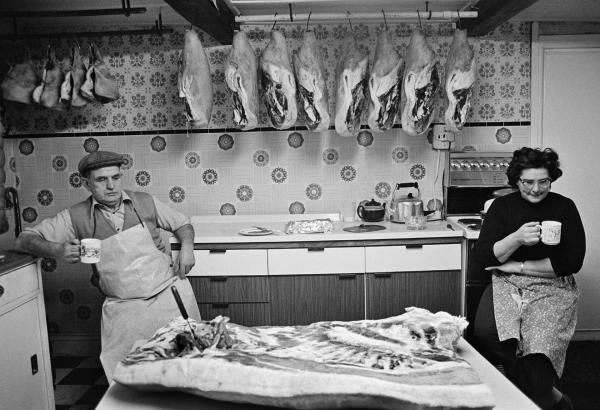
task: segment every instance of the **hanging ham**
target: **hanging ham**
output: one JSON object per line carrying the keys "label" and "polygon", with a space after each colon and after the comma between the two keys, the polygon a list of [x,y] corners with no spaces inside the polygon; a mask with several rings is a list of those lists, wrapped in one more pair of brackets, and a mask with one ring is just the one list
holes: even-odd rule
{"label": "hanging ham", "polygon": [[182,56],[182,63],[180,67],[178,81],[179,96],[184,98],[187,118],[191,126],[196,127],[207,127],[210,121],[211,117],[213,102],[213,93],[212,82],[208,58],[203,47],[198,34],[195,30],[191,29],[185,31],[185,41]]}
{"label": "hanging ham", "polygon": [[445,123],[450,130],[456,132],[462,129],[466,121],[470,104],[470,98],[472,93],[472,89],[476,76],[476,67],[474,53],[467,40],[467,34],[466,30],[460,30],[456,29],[446,63],[446,78],[445,89],[448,102],[448,106],[445,113]]}
{"label": "hanging ham", "polygon": [[405,99],[405,103],[402,115],[402,127],[404,132],[411,136],[419,135],[425,132],[433,120],[435,97],[440,84],[439,71],[439,62],[435,53],[426,40],[423,34],[419,31],[413,31],[406,54],[406,67],[403,82],[403,88]]}
{"label": "hanging ham", "polygon": [[280,31],[272,30],[269,43],[263,51],[260,58],[261,80],[267,112],[274,128],[281,129],[287,129],[295,124],[297,117],[296,94],[296,85],[289,58],[285,37]]}
{"label": "hanging ham", "polygon": [[308,129],[315,131],[321,131],[329,129],[330,117],[328,111],[328,94],[326,84],[325,72],[319,50],[315,34],[311,31],[305,31],[302,44],[293,57],[295,71],[298,91],[301,103],[300,109],[306,118],[306,125]]}
{"label": "hanging ham", "polygon": [[29,59],[28,61],[12,66],[9,70],[2,82],[1,86],[4,100],[28,104],[33,103],[32,94],[39,82],[39,79],[35,72],[32,61]]}
{"label": "hanging ham", "polygon": [[397,115],[400,109],[402,78],[404,67],[404,63],[395,49],[393,45],[389,31],[387,29],[381,31],[378,36],[373,65],[369,81],[369,96],[370,100],[369,107],[368,123],[370,128],[375,131],[384,131],[392,128],[396,120]]}
{"label": "hanging ham", "polygon": [[110,73],[105,64],[98,48],[95,44],[90,43],[90,52],[88,69],[86,75],[86,79],[80,90],[81,94],[90,101],[97,101],[104,104],[117,100],[119,97],[119,92],[116,80]]}
{"label": "hanging ham", "polygon": [[225,79],[231,95],[233,103],[233,120],[235,127],[244,130],[249,130],[254,128],[258,125],[259,105],[259,97],[257,73],[257,60],[255,54],[244,31],[239,31],[234,34],[231,51],[225,65]]}
{"label": "hanging ham", "polygon": [[33,95],[34,101],[47,108],[59,108],[58,104],[60,96],[60,88],[64,78],[64,75],[60,66],[56,60],[54,49],[49,45],[43,73],[42,83],[34,90]]}
{"label": "hanging ham", "polygon": [[364,108],[365,98],[365,89],[367,86],[367,76],[368,56],[364,51],[360,50],[352,34],[349,34],[345,39],[343,47],[342,54],[337,67],[337,89],[335,115],[335,127],[336,131],[340,136],[347,137],[353,136],[359,131],[361,116]]}
{"label": "hanging ham", "polygon": [[82,107],[88,104],[88,100],[82,97],[80,90],[86,79],[86,69],[80,51],[80,46],[77,44],[73,46],[72,59],[72,69],[70,73],[72,81],[71,100],[71,107]]}
{"label": "hanging ham", "polygon": [[63,81],[60,88],[60,96],[58,106],[60,110],[66,110],[70,108],[71,104],[72,95],[73,89],[72,64],[72,59],[67,57],[63,61],[63,68],[66,68],[66,73]]}

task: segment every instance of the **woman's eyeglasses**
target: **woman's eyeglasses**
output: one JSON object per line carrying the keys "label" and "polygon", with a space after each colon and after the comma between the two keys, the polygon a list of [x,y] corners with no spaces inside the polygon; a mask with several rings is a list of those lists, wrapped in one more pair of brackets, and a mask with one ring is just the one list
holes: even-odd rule
{"label": "woman's eyeglasses", "polygon": [[537,180],[527,179],[523,179],[519,178],[519,182],[520,181],[524,188],[529,189],[533,188],[536,183],[537,183],[539,187],[543,189],[548,188],[551,184],[552,180],[550,178],[546,178]]}

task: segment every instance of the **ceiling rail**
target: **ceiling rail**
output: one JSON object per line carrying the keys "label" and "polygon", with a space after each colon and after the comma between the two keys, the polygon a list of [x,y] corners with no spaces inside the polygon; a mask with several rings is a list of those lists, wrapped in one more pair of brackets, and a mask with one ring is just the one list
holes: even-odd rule
{"label": "ceiling rail", "polygon": [[[330,21],[335,20],[348,20],[348,18],[355,20],[382,20],[382,12],[374,13],[369,13],[361,12],[359,13],[297,13],[272,15],[243,15],[234,17],[237,23],[254,23],[293,22],[300,20],[317,20],[321,21],[326,20]],[[425,11],[403,12],[392,12],[386,11],[385,14],[386,19],[391,20],[415,21],[420,19],[424,22],[432,20],[439,21],[453,21],[459,19],[478,18],[478,11]]]}
{"label": "ceiling rail", "polygon": [[0,18],[44,18],[71,17],[94,16],[123,15],[127,16],[130,14],[142,14],[147,12],[146,7],[127,7],[123,8],[99,9],[69,10],[58,10],[36,11],[0,11]]}
{"label": "ceiling rail", "polygon": [[0,41],[14,41],[24,39],[35,39],[74,38],[83,37],[81,38],[92,37],[114,36],[129,35],[159,35],[167,33],[172,33],[174,29],[166,28],[159,29],[155,28],[149,29],[116,30],[99,31],[93,32],[87,31],[75,32],[39,33],[10,35],[0,35]]}

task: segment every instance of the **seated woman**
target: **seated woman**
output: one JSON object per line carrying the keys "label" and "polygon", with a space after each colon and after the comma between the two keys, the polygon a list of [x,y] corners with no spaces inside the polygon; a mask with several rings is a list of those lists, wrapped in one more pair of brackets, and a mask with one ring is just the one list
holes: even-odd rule
{"label": "seated woman", "polygon": [[[539,406],[543,409],[572,408],[571,400],[554,387],[563,370],[567,348],[576,326],[578,291],[573,275],[582,268],[585,252],[585,233],[579,213],[573,201],[559,194],[551,192],[551,184],[562,175],[557,153],[550,149],[543,150],[525,147],[515,151],[507,171],[508,183],[519,191],[495,199],[486,215],[477,244],[475,257],[477,262],[492,272],[492,283],[484,292],[475,318],[474,329],[475,341],[489,361],[503,365],[507,377]],[[544,220],[561,222],[560,243],[547,245],[541,241],[541,224]]]}

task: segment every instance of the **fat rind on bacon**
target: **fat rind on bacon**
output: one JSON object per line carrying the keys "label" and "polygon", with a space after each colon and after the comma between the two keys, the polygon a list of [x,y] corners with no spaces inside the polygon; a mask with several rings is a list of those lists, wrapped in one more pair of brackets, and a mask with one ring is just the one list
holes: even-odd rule
{"label": "fat rind on bacon", "polygon": [[233,105],[233,122],[236,127],[243,130],[249,130],[254,128],[258,125],[259,105],[259,97],[257,73],[257,61],[256,56],[244,31],[238,31],[234,34],[231,51],[225,64],[225,77],[226,83],[231,94]]}
{"label": "fat rind on bacon", "polygon": [[[114,378],[118,383],[145,390],[153,388],[183,391],[218,400],[295,408],[417,408],[421,409],[450,408],[491,409],[495,403],[490,389],[481,382],[477,374],[468,363],[456,355],[455,346],[467,324],[466,320],[443,312],[433,314],[424,309],[408,308],[405,314],[385,319],[348,322],[318,322],[306,326],[248,327],[227,323],[227,331],[231,339],[231,348],[219,348],[215,345],[181,358],[167,351],[154,360],[137,360],[130,355],[116,367]],[[156,333],[165,340],[172,340],[177,334],[186,333],[187,324],[182,319],[177,319]],[[211,339],[216,332],[209,328],[207,340]],[[170,350],[174,343],[160,342]],[[196,322],[191,321],[197,330]]]}
{"label": "fat rind on bacon", "polygon": [[401,119],[403,131],[410,136],[414,136],[422,134],[427,130],[433,119],[435,104],[435,97],[440,85],[439,61],[435,53],[426,40],[423,34],[416,29],[411,36],[406,55],[406,65],[403,82],[403,87],[405,103]]}
{"label": "fat rind on bacon", "polygon": [[298,93],[300,98],[301,104],[299,109],[305,114],[307,128],[313,131],[322,131],[328,129],[330,121],[328,95],[326,83],[325,72],[316,37],[312,31],[308,30],[304,33],[302,44],[293,57]]}
{"label": "fat rind on bacon", "polygon": [[476,66],[474,53],[467,40],[467,31],[457,29],[454,34],[446,64],[446,78],[445,89],[448,102],[448,106],[445,112],[445,123],[450,130],[456,132],[462,129],[466,121],[470,105],[470,99],[472,92],[472,88],[476,78]]}
{"label": "fat rind on bacon", "polygon": [[337,89],[335,113],[335,127],[336,131],[340,136],[347,137],[351,137],[357,134],[360,129],[361,116],[364,108],[366,98],[365,91],[367,84],[368,57],[366,53],[359,48],[352,34],[348,34],[345,39],[342,51],[342,55],[337,66]]}
{"label": "fat rind on bacon", "polygon": [[379,33],[377,43],[373,65],[369,80],[369,107],[368,124],[371,129],[376,132],[388,130],[393,127],[398,113],[400,109],[402,78],[404,67],[404,63],[394,47],[388,30],[384,29]]}
{"label": "fat rind on bacon", "polygon": [[198,34],[195,30],[191,29],[185,31],[185,38],[181,64],[179,68],[178,79],[178,83],[179,97],[184,98],[187,120],[194,127],[207,127],[211,118],[213,102],[213,90],[209,62],[206,54]]}
{"label": "fat rind on bacon", "polygon": [[296,94],[296,84],[289,58],[285,37],[280,31],[272,29],[269,42],[263,51],[260,58],[261,81],[267,113],[274,128],[281,129],[285,129],[289,128],[295,124],[297,117]]}

